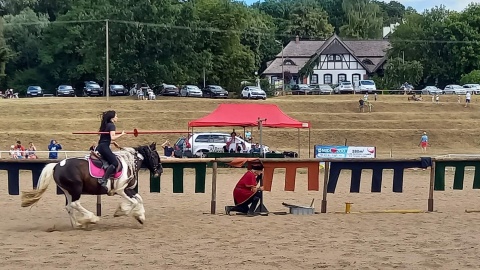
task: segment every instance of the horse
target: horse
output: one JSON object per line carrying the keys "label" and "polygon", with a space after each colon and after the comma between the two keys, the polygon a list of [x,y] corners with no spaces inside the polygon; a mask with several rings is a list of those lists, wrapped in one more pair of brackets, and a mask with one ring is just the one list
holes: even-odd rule
{"label": "horse", "polygon": [[[64,159],[57,163],[49,163],[43,169],[40,175],[36,189],[29,191],[23,191],[21,198],[22,202],[21,206],[26,207],[31,206],[38,202],[53,180],[60,189],[64,192],[66,199],[66,204],[65,208],[69,215],[72,227],[85,228],[90,224],[95,224],[99,221],[99,217],[86,209],[81,205],[79,200],[82,194],[95,195],[100,195],[107,194],[111,196],[118,194],[124,199],[117,208],[113,217],[126,216],[133,216],[140,224],[144,224],[145,220],[145,212],[142,198],[134,189],[138,183],[138,172],[143,162],[154,176],[159,176],[163,171],[159,154],[156,150],[156,144],[155,142],[150,145],[135,147],[126,147],[114,152],[119,162],[117,172],[107,182],[108,191],[98,183],[98,179],[102,178],[106,168],[108,167],[108,162],[96,153],[92,151],[89,156]],[[78,220],[75,215],[74,210],[76,210],[82,215]]]}

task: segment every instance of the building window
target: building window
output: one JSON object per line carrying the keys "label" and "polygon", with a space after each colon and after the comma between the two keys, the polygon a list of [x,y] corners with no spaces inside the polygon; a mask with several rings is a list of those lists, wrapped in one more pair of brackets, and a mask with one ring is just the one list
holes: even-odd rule
{"label": "building window", "polygon": [[353,74],[352,77],[352,82],[353,84],[358,86],[358,82],[360,81],[361,75],[359,74]]}
{"label": "building window", "polygon": [[340,83],[344,81],[346,81],[346,74],[339,74],[338,77],[338,83]]}
{"label": "building window", "polygon": [[332,75],[330,74],[324,74],[324,84],[332,84]]}
{"label": "building window", "polygon": [[318,84],[318,75],[316,74],[312,74],[310,78],[310,84]]}
{"label": "building window", "polygon": [[327,57],[327,61],[330,62],[341,62],[342,60],[340,55],[332,54],[333,55],[328,55]]}

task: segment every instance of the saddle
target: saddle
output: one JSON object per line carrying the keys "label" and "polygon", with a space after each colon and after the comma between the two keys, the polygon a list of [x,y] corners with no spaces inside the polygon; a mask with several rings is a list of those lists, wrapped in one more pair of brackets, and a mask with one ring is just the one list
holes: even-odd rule
{"label": "saddle", "polygon": [[[92,165],[99,169],[104,170],[110,165],[108,161],[105,159],[101,157],[101,155],[93,151],[90,152],[89,160],[90,160]],[[121,162],[117,156],[118,165],[115,171],[115,173],[117,173],[121,171],[123,167]]]}

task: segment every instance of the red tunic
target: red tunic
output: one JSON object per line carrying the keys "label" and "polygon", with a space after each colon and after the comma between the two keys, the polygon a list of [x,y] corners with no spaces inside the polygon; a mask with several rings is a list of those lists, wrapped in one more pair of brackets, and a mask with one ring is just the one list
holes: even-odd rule
{"label": "red tunic", "polygon": [[251,191],[251,186],[256,186],[257,184],[256,180],[256,176],[253,172],[249,171],[247,171],[238,182],[233,192],[233,196],[235,201],[237,205],[242,203],[249,199],[255,193]]}

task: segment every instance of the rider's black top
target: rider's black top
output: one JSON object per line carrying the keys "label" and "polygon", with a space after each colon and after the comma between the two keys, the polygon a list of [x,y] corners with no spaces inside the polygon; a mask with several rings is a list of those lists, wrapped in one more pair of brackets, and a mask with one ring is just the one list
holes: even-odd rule
{"label": "rider's black top", "polygon": [[[98,144],[105,144],[110,145],[111,143],[111,137],[110,133],[106,133],[108,134],[100,134],[100,138]],[[105,130],[101,131],[104,132],[116,131],[116,128],[114,123],[110,122],[106,124]]]}

